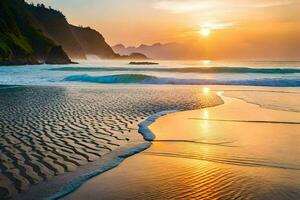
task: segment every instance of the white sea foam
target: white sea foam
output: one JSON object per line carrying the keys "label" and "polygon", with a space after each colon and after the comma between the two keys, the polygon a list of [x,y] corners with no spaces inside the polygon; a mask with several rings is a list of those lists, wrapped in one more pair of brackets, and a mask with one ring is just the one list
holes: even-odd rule
{"label": "white sea foam", "polygon": [[146,143],[144,144],[139,146],[135,148],[127,150],[117,157],[113,159],[112,160],[101,167],[89,173],[80,176],[67,185],[63,187],[60,191],[51,196],[46,199],[48,200],[54,200],[59,199],[71,193],[77,189],[83,184],[90,179],[113,168],[114,168],[121,164],[124,159],[125,159],[140,152],[145,150],[150,147],[150,143]]}
{"label": "white sea foam", "polygon": [[139,133],[141,133],[146,141],[153,141],[155,138],[155,134],[150,130],[149,126],[153,123],[160,117],[164,115],[170,114],[176,112],[178,112],[178,110],[171,110],[169,111],[163,111],[155,114],[151,116],[144,121],[139,124]]}

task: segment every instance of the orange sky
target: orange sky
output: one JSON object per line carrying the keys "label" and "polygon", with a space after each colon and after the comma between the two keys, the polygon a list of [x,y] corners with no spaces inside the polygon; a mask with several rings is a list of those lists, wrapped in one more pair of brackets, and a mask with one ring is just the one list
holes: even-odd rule
{"label": "orange sky", "polygon": [[[67,17],[70,23],[77,25],[91,26],[101,32],[104,36],[110,45],[121,43],[127,46],[131,45],[148,44],[159,42],[163,43],[172,42],[185,43],[196,55],[199,51],[199,56],[210,58],[232,58],[234,55],[241,58],[265,58],[298,59],[300,55],[300,0],[100,0],[34,0],[30,0],[34,2],[42,2],[55,8],[62,10]],[[206,36],[202,35],[203,30],[211,33]]]}

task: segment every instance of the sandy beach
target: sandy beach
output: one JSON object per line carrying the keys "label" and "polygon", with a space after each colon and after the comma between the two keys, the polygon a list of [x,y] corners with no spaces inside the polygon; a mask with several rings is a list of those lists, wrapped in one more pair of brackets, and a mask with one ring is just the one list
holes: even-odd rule
{"label": "sandy beach", "polygon": [[90,180],[75,192],[63,199],[209,199],[250,199],[273,200],[300,199],[300,184],[299,136],[300,124],[299,103],[294,102],[300,99],[300,95],[297,89],[274,88],[212,87],[214,91],[210,91],[205,94],[209,96],[220,90],[226,91],[217,93],[224,99],[224,104],[215,107],[169,114],[159,119],[149,127],[156,136],[150,148],[125,160],[120,166]]}
{"label": "sandy beach", "polygon": [[[1,168],[0,189],[2,199],[61,199],[122,199],[185,199],[189,197],[196,199],[275,199],[297,199],[300,195],[299,186],[300,178],[299,141],[298,132],[300,125],[299,103],[300,93],[298,88],[281,88],[234,86],[185,86],[93,85],[83,86],[4,86],[0,88],[1,130],[3,136],[1,140]],[[169,111],[173,112],[163,116],[158,115]],[[146,123],[148,130],[141,126]]]}
{"label": "sandy beach", "polygon": [[0,0],[0,200],[195,200],[300,200],[300,7],[300,0],[105,0]]}
{"label": "sandy beach", "polygon": [[[223,103],[218,96],[207,97],[200,94],[199,87],[190,87],[184,86],[170,87],[110,86],[85,86],[67,87],[18,86],[14,87],[1,87],[0,103],[1,131],[3,135],[0,140],[1,144],[1,176],[0,181],[2,197],[7,198],[14,197],[18,199],[42,199],[62,192],[62,195],[72,189],[62,186],[67,186],[80,176],[92,172],[104,166],[119,155],[125,154],[119,149],[126,148],[125,153],[131,152],[129,145],[135,150],[138,145],[142,148],[145,143],[142,136],[138,132],[138,124],[151,115],[164,110],[189,110]],[[117,162],[111,166],[117,166]],[[121,151],[116,154],[115,150]]]}

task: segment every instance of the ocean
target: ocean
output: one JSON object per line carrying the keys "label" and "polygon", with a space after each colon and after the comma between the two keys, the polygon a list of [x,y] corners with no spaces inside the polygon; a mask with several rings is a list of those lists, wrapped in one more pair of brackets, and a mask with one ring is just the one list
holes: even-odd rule
{"label": "ocean", "polygon": [[190,85],[238,85],[253,86],[288,87],[300,87],[300,62],[298,61],[200,61],[159,61],[160,65],[129,65],[127,61],[104,61],[84,61],[79,64],[65,65],[43,65],[21,66],[4,66],[0,67],[0,85],[45,85],[49,86],[54,85],[111,84],[147,84]]}
{"label": "ocean", "polygon": [[[0,66],[0,146],[4,146],[0,151],[0,197],[20,199],[56,199],[78,189],[65,199],[98,199],[100,195],[105,199],[184,199],[299,199],[299,135],[299,117],[300,62],[267,62],[187,61],[160,61],[160,65],[129,65],[127,61],[90,61],[69,65]],[[178,112],[157,118],[158,116],[174,111]],[[143,139],[152,140],[151,144]],[[136,156],[128,157],[139,152]]]}

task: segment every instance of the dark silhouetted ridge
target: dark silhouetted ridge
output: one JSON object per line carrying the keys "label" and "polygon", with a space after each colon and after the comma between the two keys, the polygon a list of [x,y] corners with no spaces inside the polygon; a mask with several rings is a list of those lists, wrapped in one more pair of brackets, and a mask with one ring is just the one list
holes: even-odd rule
{"label": "dark silhouetted ridge", "polygon": [[114,52],[112,48],[107,44],[103,36],[95,30],[89,27],[76,26],[69,24],[65,16],[61,12],[51,8],[47,8],[42,4],[35,5],[26,3],[24,0],[0,0],[0,65],[13,65],[36,64],[40,63],[63,64],[71,63],[70,58],[75,59],[86,59],[86,55],[94,55],[102,59],[148,59],[144,54],[132,52],[131,55],[120,55]]}
{"label": "dark silhouetted ridge", "polygon": [[[28,5],[25,1],[21,0],[0,0],[0,65],[13,65],[36,64],[44,62],[50,51],[58,45],[43,32],[43,26],[41,26],[38,20],[31,14],[30,8],[34,5]],[[68,58],[67,60],[64,60],[64,63],[71,59]]]}

